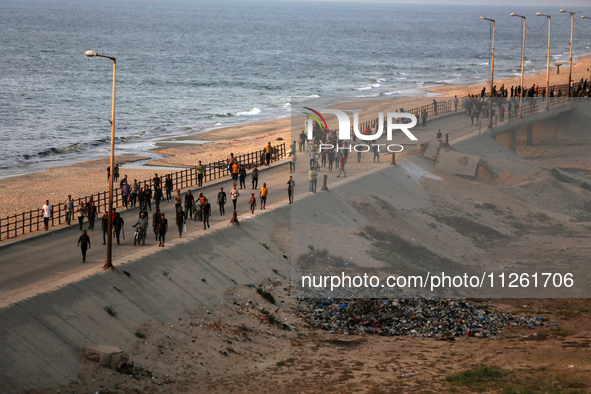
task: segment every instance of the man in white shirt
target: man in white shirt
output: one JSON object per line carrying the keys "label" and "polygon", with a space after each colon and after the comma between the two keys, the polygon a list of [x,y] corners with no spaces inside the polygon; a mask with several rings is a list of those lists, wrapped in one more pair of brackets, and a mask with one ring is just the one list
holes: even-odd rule
{"label": "man in white shirt", "polygon": [[49,226],[49,220],[52,215],[52,205],[50,205],[48,200],[46,200],[46,202],[42,207],[42,212],[43,214],[45,231],[47,231]]}

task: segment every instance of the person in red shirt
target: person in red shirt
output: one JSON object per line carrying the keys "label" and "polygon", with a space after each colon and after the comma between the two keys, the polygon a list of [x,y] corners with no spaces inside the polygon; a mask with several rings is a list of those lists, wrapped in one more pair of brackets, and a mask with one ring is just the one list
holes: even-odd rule
{"label": "person in red shirt", "polygon": [[250,205],[251,214],[254,214],[256,207],[256,199],[254,193],[252,193],[249,201]]}

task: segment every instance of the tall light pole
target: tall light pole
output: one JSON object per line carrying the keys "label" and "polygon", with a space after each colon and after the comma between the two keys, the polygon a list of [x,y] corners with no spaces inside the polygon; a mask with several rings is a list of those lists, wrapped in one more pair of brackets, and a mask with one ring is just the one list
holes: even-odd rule
{"label": "tall light pole", "polygon": [[493,23],[492,37],[492,41],[491,62],[491,66],[490,89],[490,93],[489,116],[489,120],[488,129],[492,129],[492,110],[493,92],[493,88],[494,66],[494,55],[495,33],[495,27],[496,25],[495,20],[481,16],[480,19],[487,20]]}
{"label": "tall light pole", "polygon": [[548,33],[547,54],[547,63],[546,84],[546,110],[549,110],[549,74],[550,56],[550,52],[551,34],[550,36],[551,28],[551,16],[549,15],[544,14],[540,13],[535,14],[538,16],[543,16],[547,17],[549,26],[548,27]]}
{"label": "tall light pole", "polygon": [[[586,70],[590,72],[589,75],[590,73],[589,80],[589,84],[591,84],[591,68],[589,68]],[[590,17],[582,16],[580,17],[583,19],[591,19]],[[591,86],[588,85],[588,88],[590,92],[591,90]],[[589,94],[588,95],[589,97]]]}
{"label": "tall light pole", "polygon": [[109,185],[108,219],[107,240],[107,253],[104,268],[107,269],[113,268],[112,261],[112,222],[113,214],[112,216],[113,208],[113,189],[114,157],[115,127],[115,98],[116,64],[116,58],[98,54],[98,52],[89,50],[85,52],[85,55],[91,57],[103,57],[113,61],[113,76],[112,99],[111,130],[110,168]]}
{"label": "tall light pole", "polygon": [[520,85],[521,83],[520,92],[520,117],[523,117],[523,108],[522,103],[524,92],[524,61],[525,43],[526,21],[526,17],[524,16],[513,13],[509,15],[513,17],[518,17],[522,18],[523,22],[523,29],[522,48],[521,71],[521,76]]}
{"label": "tall light pole", "polygon": [[574,19],[574,15],[578,13],[581,13],[581,11],[576,12],[572,12],[562,9],[559,11],[562,13],[569,13],[571,16],[571,26],[570,45],[569,66],[569,72],[568,93],[568,97],[571,97],[571,93],[572,73],[572,57],[573,37]]}

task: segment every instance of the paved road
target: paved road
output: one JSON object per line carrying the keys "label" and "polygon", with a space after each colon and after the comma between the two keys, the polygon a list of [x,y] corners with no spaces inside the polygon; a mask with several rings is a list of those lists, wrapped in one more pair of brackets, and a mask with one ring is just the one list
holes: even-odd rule
{"label": "paved road", "polygon": [[[105,260],[106,247],[102,245],[102,234],[99,217],[96,222],[94,231],[88,231],[93,247],[88,251],[86,264],[81,264],[81,251],[76,245],[80,233],[78,225],[57,227],[47,232],[36,232],[0,246],[0,301],[7,296],[22,292],[80,271],[88,271],[89,267],[102,266]],[[450,142],[478,132],[463,113],[446,115],[432,120],[426,127],[413,132],[422,143],[434,138],[438,128],[444,133],[449,133]],[[204,193],[212,205],[211,224],[230,221],[232,205],[230,199],[231,179],[207,184],[202,188],[191,188],[193,194]],[[289,177],[289,167],[286,161],[262,169],[259,181],[259,189],[265,181],[269,188],[268,207],[272,208],[275,203],[285,204],[287,197],[287,181]],[[124,210],[121,213],[125,223],[125,232],[126,240],[119,245],[113,242],[113,261],[136,252],[141,248],[159,249],[150,226],[148,230],[148,235],[145,246],[133,246],[133,229],[131,225],[137,222],[139,208]],[[294,178],[296,182],[296,196],[308,193],[308,154],[299,154],[296,173]],[[163,202],[161,208],[170,222],[166,242],[179,237],[174,218],[174,204]],[[350,175],[364,171],[375,165],[371,161],[373,156],[371,152],[364,155],[360,164],[356,164],[356,156],[347,165],[347,173]],[[228,202],[225,216],[221,217],[215,202],[220,186],[228,193]],[[251,189],[241,191],[238,209],[239,215],[250,215],[248,205]],[[204,231],[201,222],[187,220],[187,235],[191,236]],[[320,189],[323,175],[328,174],[329,185],[339,181],[338,170],[331,173],[321,168],[318,189]],[[390,162],[390,155],[382,155],[382,166]],[[247,186],[250,186],[250,174],[247,178]],[[259,201],[259,193],[255,190],[255,196]],[[398,142],[405,143],[411,142],[406,139]]]}

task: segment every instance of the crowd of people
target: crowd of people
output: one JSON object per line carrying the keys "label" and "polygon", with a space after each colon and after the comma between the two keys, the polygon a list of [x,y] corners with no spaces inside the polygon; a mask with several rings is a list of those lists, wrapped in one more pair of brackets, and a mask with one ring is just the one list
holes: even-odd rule
{"label": "crowd of people", "polygon": [[[179,188],[173,197],[174,182],[170,174],[162,178],[156,173],[149,183],[145,182],[143,186],[135,179],[131,181],[126,175],[119,181],[119,164],[116,164],[112,173],[114,182],[119,182],[123,206],[126,210],[138,208],[138,220],[131,226],[137,228],[137,243],[145,244],[148,227],[152,226],[155,240],[159,241],[159,246],[164,248],[169,226],[168,220],[162,209],[162,202],[174,203],[174,221],[180,237],[187,231],[187,219],[202,222],[204,230],[210,228],[210,218],[213,213],[212,207],[207,197],[201,192],[196,196],[190,189],[183,196]],[[67,225],[71,225],[73,218],[78,218],[78,228],[82,233],[78,240],[77,246],[82,250],[82,262],[86,262],[86,254],[91,245],[90,237],[87,231],[92,231],[98,214],[98,208],[92,197],[81,200],[76,205],[70,194],[63,204]],[[239,190],[246,189],[247,170],[246,165],[238,162],[233,153],[227,159],[228,169],[232,177],[233,185],[229,195],[234,211],[238,211]],[[265,182],[258,190],[260,172],[256,164],[250,172],[251,189],[258,192],[259,203],[254,192],[250,193],[248,204],[250,212],[254,215],[257,205],[261,211],[266,209],[267,199],[270,191]],[[112,235],[118,246],[125,240],[125,222],[117,208],[113,208],[111,215]],[[49,230],[49,224],[54,212],[54,208],[47,199],[42,208],[45,230]],[[228,197],[222,186],[215,201],[219,208],[220,217],[226,214],[225,207],[228,201]],[[106,245],[109,231],[109,214],[105,211],[102,216],[100,227],[104,245]],[[199,161],[195,168],[197,188],[202,188],[206,167]],[[263,151],[262,163],[269,167],[274,150],[269,141]],[[107,179],[111,178],[111,168],[107,167]]]}

